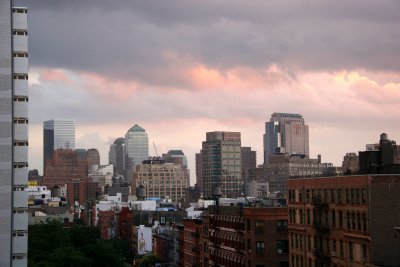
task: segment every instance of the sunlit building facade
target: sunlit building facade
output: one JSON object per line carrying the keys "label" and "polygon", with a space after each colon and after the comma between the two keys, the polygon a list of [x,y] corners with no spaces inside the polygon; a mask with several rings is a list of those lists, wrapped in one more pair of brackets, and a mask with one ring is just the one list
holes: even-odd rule
{"label": "sunlit building facade", "polygon": [[309,132],[308,125],[305,125],[303,116],[299,114],[283,113],[273,113],[271,116],[270,121],[265,123],[264,146],[264,164],[268,164],[270,156],[279,153],[286,153],[290,155],[295,154],[309,156]]}

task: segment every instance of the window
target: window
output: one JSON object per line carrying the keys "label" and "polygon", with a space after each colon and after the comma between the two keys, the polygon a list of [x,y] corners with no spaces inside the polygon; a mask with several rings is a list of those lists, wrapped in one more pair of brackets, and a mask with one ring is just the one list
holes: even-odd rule
{"label": "window", "polygon": [[288,240],[278,240],[277,243],[277,253],[280,254],[286,254],[290,251],[289,250]]}
{"label": "window", "polygon": [[288,222],[285,220],[278,220],[277,222],[276,220],[277,230],[280,231],[285,231],[287,230]]}
{"label": "window", "polygon": [[264,233],[265,231],[265,226],[264,221],[258,220],[256,220],[255,223],[255,232],[258,233]]}
{"label": "window", "polygon": [[344,250],[343,245],[343,241],[340,241],[340,256],[343,257],[344,257]]}
{"label": "window", "polygon": [[310,225],[311,223],[311,212],[308,208],[307,210],[307,224]]}
{"label": "window", "polygon": [[335,191],[334,189],[331,189],[331,203],[335,203],[336,202]]}
{"label": "window", "polygon": [[336,212],[334,211],[331,212],[332,227],[336,227]]}
{"label": "window", "polygon": [[349,259],[352,260],[353,260],[353,243],[351,242],[349,242]]}
{"label": "window", "polygon": [[264,253],[264,242],[262,241],[257,241],[256,244],[256,253]]}
{"label": "window", "polygon": [[338,203],[342,203],[342,190],[340,189],[337,190],[338,198]]}
{"label": "window", "polygon": [[251,222],[248,218],[247,220],[247,230],[250,231],[251,229]]}
{"label": "window", "polygon": [[339,218],[338,217],[339,220],[339,228],[343,228],[343,216],[342,211],[340,211],[338,212]]}

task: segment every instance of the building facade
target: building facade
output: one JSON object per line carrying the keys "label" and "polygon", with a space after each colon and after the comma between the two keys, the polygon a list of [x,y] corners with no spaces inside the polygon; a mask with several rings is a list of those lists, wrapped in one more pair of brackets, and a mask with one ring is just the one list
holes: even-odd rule
{"label": "building facade", "polygon": [[201,195],[203,192],[203,165],[202,154],[201,152],[195,154],[196,178],[196,183],[200,190]]}
{"label": "building facade", "polygon": [[257,165],[256,160],[256,151],[254,151],[250,148],[252,147],[241,147],[241,151],[242,177],[243,180],[248,180],[249,176],[248,173],[250,169],[252,169],[256,168]]}
{"label": "building facade", "polygon": [[12,7],[12,0],[0,0],[0,193],[0,245],[0,266],[27,266],[28,222],[28,215],[27,208],[28,202],[27,193],[23,190],[27,187],[28,177],[28,55],[27,8]]}
{"label": "building facade", "polygon": [[135,171],[136,165],[141,164],[143,160],[145,160],[149,157],[148,138],[147,134],[143,128],[136,124],[129,129],[125,136],[125,152],[126,174],[128,179],[131,179],[134,171]]}
{"label": "building facade", "polygon": [[73,180],[78,179],[87,179],[88,175],[88,170],[86,157],[79,156],[76,150],[66,149],[58,149],[54,151],[51,159],[47,161],[45,168],[45,174],[43,178],[43,184],[50,188],[54,186],[63,186]]}
{"label": "building facade", "polygon": [[109,155],[109,164],[113,164],[114,168],[114,172],[117,174],[126,176],[125,169],[126,171],[125,156],[126,152],[125,151],[125,139],[123,138],[119,138],[114,141],[114,143],[110,146]]}
{"label": "building facade", "polygon": [[188,163],[186,155],[184,154],[182,150],[169,150],[167,153],[163,154],[162,155],[162,159],[167,163],[179,164],[182,165],[184,170],[185,170],[188,187],[190,184],[190,171],[188,168]]}
{"label": "building facade", "polygon": [[47,160],[51,159],[53,151],[60,148],[67,149],[75,149],[75,121],[68,119],[54,119],[52,120],[44,121],[43,126],[43,163],[45,167]]}
{"label": "building facade", "polygon": [[264,142],[264,164],[269,163],[269,157],[277,153],[288,153],[289,155],[296,154],[304,155],[308,157],[309,155],[309,132],[308,125],[305,125],[303,116],[299,114],[283,113],[273,113],[271,116],[270,121],[265,123],[265,132],[263,140]]}
{"label": "building facade", "polygon": [[398,231],[396,229],[400,223],[400,203],[398,199],[400,192],[400,175],[356,175],[354,176],[347,176],[295,179],[289,181],[289,226],[290,266],[296,267],[301,266],[400,266]]}
{"label": "building facade", "polygon": [[239,197],[243,192],[243,185],[241,163],[241,136],[240,132],[206,132],[206,140],[202,144],[203,193],[205,198],[211,198],[213,188],[220,187],[223,196],[228,197]]}
{"label": "building facade", "polygon": [[166,163],[163,159],[156,158],[156,159],[143,160],[142,164],[137,165],[133,177],[132,186],[138,187],[141,185],[145,187],[146,197],[149,198],[163,198],[168,197],[174,201],[180,201],[184,200],[186,188],[189,186],[184,167],[180,164]]}

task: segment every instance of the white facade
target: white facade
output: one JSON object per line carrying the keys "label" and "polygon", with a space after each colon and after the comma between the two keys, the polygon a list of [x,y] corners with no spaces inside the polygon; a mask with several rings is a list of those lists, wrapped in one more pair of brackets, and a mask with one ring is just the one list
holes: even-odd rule
{"label": "white facade", "polygon": [[27,248],[28,230],[27,193],[23,190],[27,187],[28,167],[28,61],[27,8],[12,7],[12,0],[0,0],[0,219],[0,266],[27,266]]}

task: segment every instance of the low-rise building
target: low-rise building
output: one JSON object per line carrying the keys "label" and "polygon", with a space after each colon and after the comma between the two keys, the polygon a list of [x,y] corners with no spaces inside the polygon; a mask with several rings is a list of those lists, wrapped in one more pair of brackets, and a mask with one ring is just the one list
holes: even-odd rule
{"label": "low-rise building", "polygon": [[396,237],[396,229],[400,224],[400,175],[357,175],[355,176],[346,176],[315,178],[306,178],[289,180],[289,225],[290,267],[307,266],[400,266],[399,241]]}

